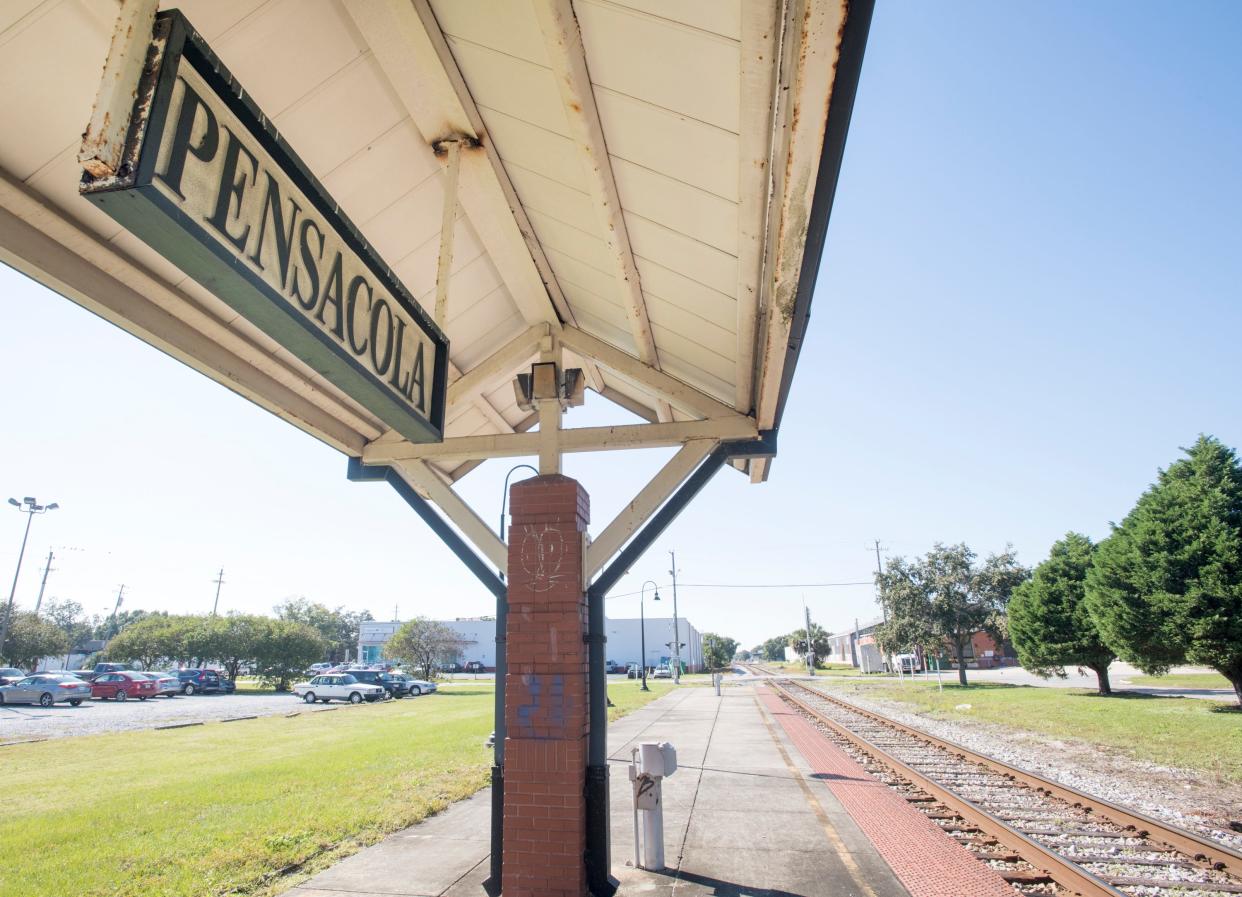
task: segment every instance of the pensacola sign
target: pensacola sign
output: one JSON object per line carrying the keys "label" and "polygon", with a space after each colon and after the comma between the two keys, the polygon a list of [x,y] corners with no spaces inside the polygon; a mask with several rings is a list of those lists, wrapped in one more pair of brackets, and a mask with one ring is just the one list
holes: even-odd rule
{"label": "pensacola sign", "polygon": [[115,172],[85,170],[80,190],[84,196],[407,439],[422,443],[442,440],[448,357],[447,339],[388,268],[182,15],[174,11],[157,15],[153,38],[132,96],[136,98],[120,164]]}

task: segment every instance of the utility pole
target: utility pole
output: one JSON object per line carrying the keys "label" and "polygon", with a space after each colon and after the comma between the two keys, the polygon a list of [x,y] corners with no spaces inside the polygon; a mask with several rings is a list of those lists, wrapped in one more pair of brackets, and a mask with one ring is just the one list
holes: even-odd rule
{"label": "utility pole", "polygon": [[48,576],[52,568],[52,564],[54,553],[50,549],[47,559],[42,578],[39,592],[34,611],[37,617],[40,609],[46,586]]}
{"label": "utility pole", "polygon": [[806,605],[804,599],[804,619],[806,638],[806,652],[808,672],[809,676],[814,676],[815,662],[811,630],[811,620],[808,607]]}
{"label": "utility pole", "polygon": [[673,640],[674,676],[674,684],[679,684],[681,671],[680,654],[680,640],[677,601],[677,570],[675,560],[675,552],[670,551],[671,566],[670,573],[672,578],[673,598]]}
{"label": "utility pole", "polygon": [[[877,577],[876,582],[879,602],[881,606],[883,623],[887,624],[888,620],[887,611],[887,604],[883,586],[883,568],[881,558],[881,549],[880,540],[876,539],[874,542],[874,550],[876,558],[876,565]],[[882,657],[891,672],[893,664],[892,659],[892,654],[882,655]]]}
{"label": "utility pole", "polygon": [[215,599],[213,603],[213,609],[211,614],[213,617],[217,615],[218,605],[219,598],[222,584],[224,583],[223,576],[224,571],[222,567],[218,574],[217,579],[213,581],[216,585]]}
{"label": "utility pole", "polygon": [[882,610],[883,621],[887,624],[887,611],[881,578],[883,574],[883,570],[880,553],[881,549],[880,540],[876,539],[874,542],[874,549],[876,557],[877,583],[877,588],[879,592],[879,599]]}
{"label": "utility pole", "polygon": [[[125,584],[121,584],[119,588],[113,611],[109,618],[112,623],[115,623],[119,610],[123,602],[123,595],[125,587]],[[113,633],[114,636],[117,633]]]}

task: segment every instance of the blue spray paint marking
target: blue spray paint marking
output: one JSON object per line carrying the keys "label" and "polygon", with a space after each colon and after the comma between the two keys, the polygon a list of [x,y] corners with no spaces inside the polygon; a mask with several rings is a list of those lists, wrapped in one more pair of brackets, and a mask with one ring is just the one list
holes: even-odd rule
{"label": "blue spray paint marking", "polygon": [[[534,738],[541,737],[534,734],[535,716],[540,706],[546,678],[535,674],[528,674],[523,677],[524,683],[528,685],[531,698],[530,703],[517,705],[517,718],[519,737]],[[550,677],[548,683],[549,698],[553,699],[548,704],[548,723],[551,728],[563,729],[566,721],[563,698],[564,690],[564,677],[560,674]]]}

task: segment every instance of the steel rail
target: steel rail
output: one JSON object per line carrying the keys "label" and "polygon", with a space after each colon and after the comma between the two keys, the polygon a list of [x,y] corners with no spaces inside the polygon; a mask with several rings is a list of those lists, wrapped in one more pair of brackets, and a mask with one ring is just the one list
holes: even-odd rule
{"label": "steel rail", "polygon": [[1033,840],[972,802],[958,795],[890,754],[867,739],[813,708],[794,695],[785,683],[773,682],[772,684],[783,698],[828,727],[879,763],[889,768],[965,819],[968,823],[993,838],[1066,890],[1081,897],[1128,897],[1123,893],[1086,870]]}
{"label": "steel rail", "polygon": [[985,766],[1010,779],[1076,807],[1088,810],[1092,815],[1108,821],[1122,829],[1188,856],[1213,868],[1237,876],[1242,875],[1242,853],[1193,833],[1009,764],[1001,760],[930,734],[800,683],[790,682],[822,699],[956,755],[960,759],[970,760]]}

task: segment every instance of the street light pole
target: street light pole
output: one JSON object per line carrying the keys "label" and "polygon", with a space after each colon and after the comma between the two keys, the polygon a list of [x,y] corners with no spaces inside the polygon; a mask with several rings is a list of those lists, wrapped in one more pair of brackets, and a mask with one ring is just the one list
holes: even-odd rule
{"label": "street light pole", "polygon": [[674,683],[679,685],[681,672],[680,653],[680,638],[677,605],[677,571],[674,552],[670,551],[671,564],[670,574],[672,578],[673,598],[673,637]]}
{"label": "street light pole", "polygon": [[60,506],[54,502],[45,506],[38,504],[36,498],[27,496],[20,502],[13,498],[8,498],[8,503],[28,515],[10,594],[3,620],[0,624],[0,655],[7,657],[4,653],[4,646],[7,640],[15,599],[15,594],[33,517],[36,513],[41,514],[56,509]]}
{"label": "street light pole", "polygon": [[[540,475],[538,470],[530,464],[519,464],[510,469],[506,475],[504,483],[499,525],[499,534],[500,540],[503,544],[505,537],[505,527],[507,500],[509,489],[509,480],[513,473],[524,468],[531,471],[536,476]],[[500,571],[499,576],[502,581],[506,578],[506,571]]]}
{"label": "street light pole", "polygon": [[655,589],[654,600],[659,601],[658,587],[653,581],[649,580],[643,583],[640,593],[640,640],[641,662],[641,690],[649,691],[647,683],[647,659],[645,643],[645,588],[650,584]]}

